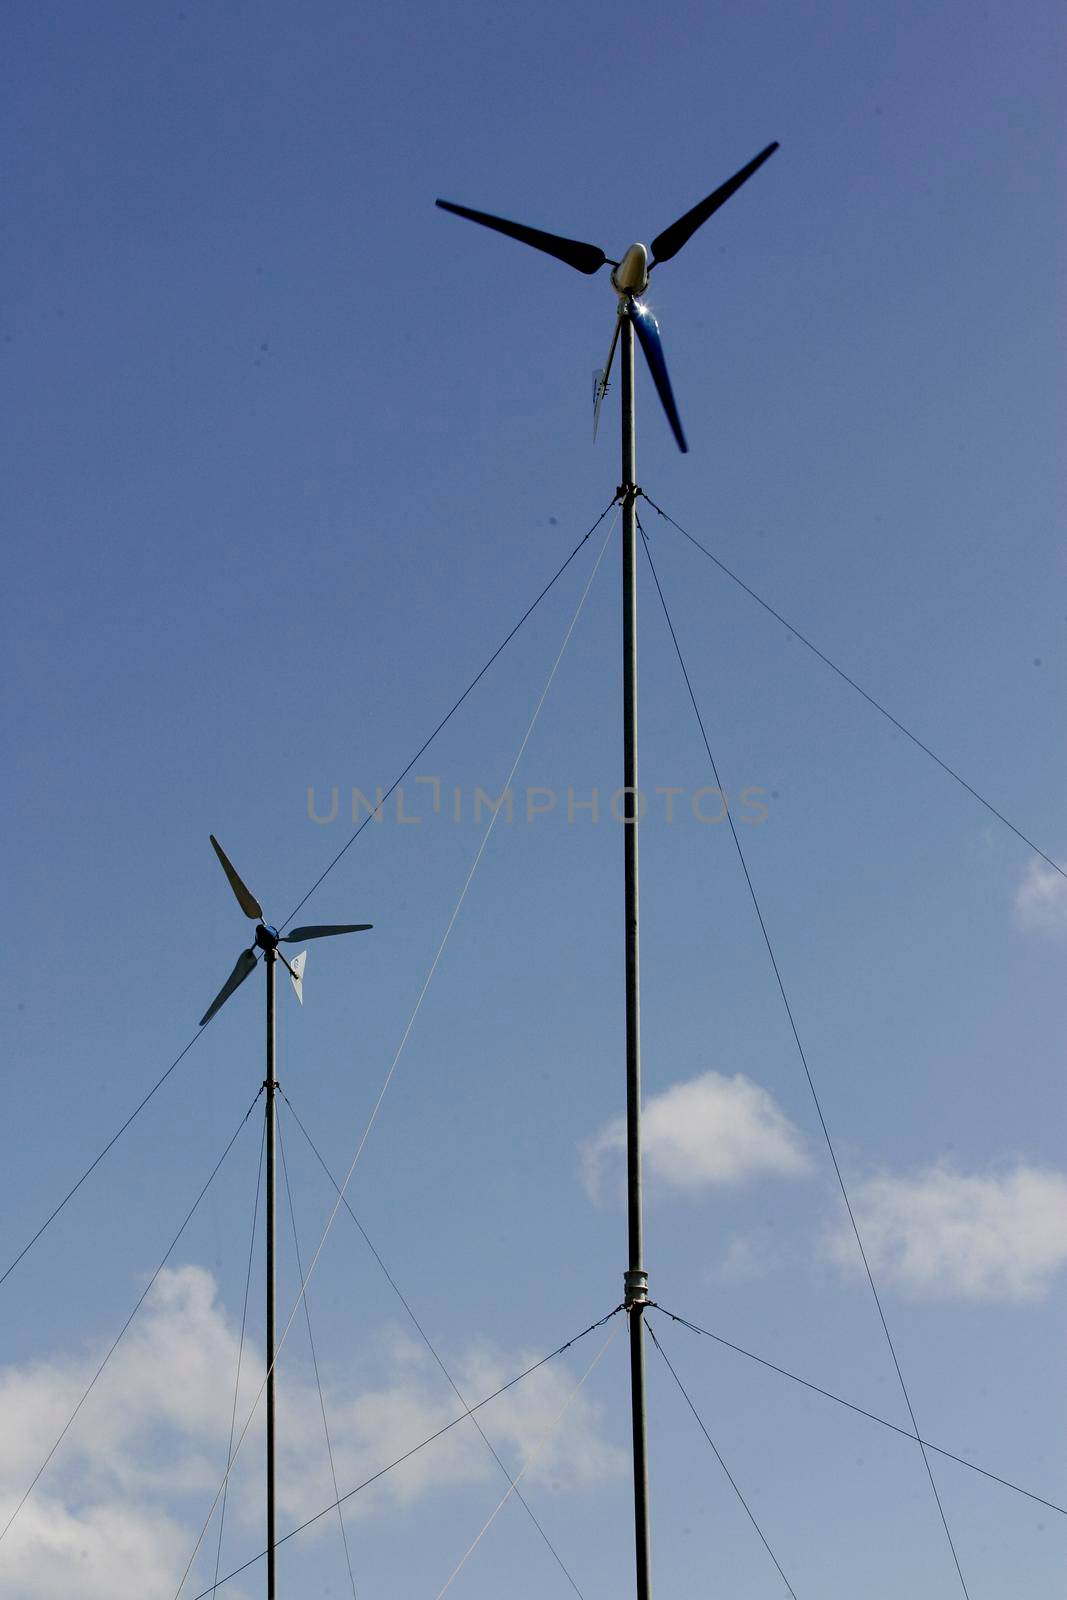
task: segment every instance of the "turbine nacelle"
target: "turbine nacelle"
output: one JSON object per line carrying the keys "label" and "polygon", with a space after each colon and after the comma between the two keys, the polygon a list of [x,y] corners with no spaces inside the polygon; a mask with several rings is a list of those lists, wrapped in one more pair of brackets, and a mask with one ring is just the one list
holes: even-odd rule
{"label": "turbine nacelle", "polygon": [[644,293],[649,284],[648,252],[644,244],[634,243],[626,252],[622,260],[611,273],[611,282],[617,293],[624,296],[631,295],[638,296]]}

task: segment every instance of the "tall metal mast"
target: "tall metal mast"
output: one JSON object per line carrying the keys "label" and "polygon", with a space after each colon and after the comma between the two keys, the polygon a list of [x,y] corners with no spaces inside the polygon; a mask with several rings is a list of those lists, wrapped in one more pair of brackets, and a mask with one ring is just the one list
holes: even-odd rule
{"label": "tall metal mast", "polygon": [[643,1311],[647,1300],[648,1273],[644,1270],[640,1122],[639,860],[638,839],[639,810],[637,740],[637,500],[634,380],[634,329],[630,314],[620,308],[621,412],[623,536],[622,557],[623,642],[625,985],[626,1041],[628,1263],[624,1281],[624,1301],[629,1323],[637,1600],[652,1600],[649,1520]]}
{"label": "tall metal mast", "polygon": [[267,1005],[267,1035],[265,1133],[266,1155],[266,1350],[267,1372],[266,1405],[267,1452],[266,1473],[267,1600],[276,1600],[276,1559],[275,1488],[276,1453],[275,1414],[275,1325],[276,1303],[275,1240],[276,1203],[275,1176],[275,1149],[276,1033],[276,949],[268,948],[265,954]]}

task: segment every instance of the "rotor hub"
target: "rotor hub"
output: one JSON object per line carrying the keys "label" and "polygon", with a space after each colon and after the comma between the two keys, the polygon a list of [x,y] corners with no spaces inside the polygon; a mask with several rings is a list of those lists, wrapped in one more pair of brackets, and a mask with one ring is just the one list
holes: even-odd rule
{"label": "rotor hub", "polygon": [[629,248],[621,261],[614,269],[611,275],[612,285],[620,295],[641,295],[647,288],[649,279],[648,264],[648,252],[644,244],[636,243]]}
{"label": "rotor hub", "polygon": [[275,951],[280,941],[280,934],[278,928],[261,923],[255,929],[255,943],[258,947],[266,952]]}

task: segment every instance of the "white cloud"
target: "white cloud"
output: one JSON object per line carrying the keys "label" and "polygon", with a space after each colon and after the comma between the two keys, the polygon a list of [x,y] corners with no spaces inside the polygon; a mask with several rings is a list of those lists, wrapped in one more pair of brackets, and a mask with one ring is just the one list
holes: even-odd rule
{"label": "white cloud", "polygon": [[[577,1382],[571,1368],[552,1362],[478,1411],[478,1420],[513,1473],[531,1463],[523,1483],[546,1482],[572,1490],[589,1486],[625,1470],[625,1458],[602,1439],[599,1407],[583,1388],[571,1402],[558,1429],[550,1431]],[[335,1458],[341,1489],[357,1484],[454,1419],[461,1407],[423,1346],[394,1333],[380,1363],[385,1370],[380,1379],[346,1398],[326,1396]],[[460,1424],[350,1502],[352,1516],[376,1516],[389,1507],[406,1507],[428,1492],[504,1479],[471,1423]],[[469,1404],[492,1393],[544,1354],[525,1350],[506,1355],[485,1343],[471,1346],[449,1369]],[[289,1511],[295,1521],[311,1515],[334,1497],[306,1482],[307,1462],[322,1455],[321,1421],[313,1395],[303,1406],[303,1471],[295,1461],[289,1475]]]}
{"label": "white cloud", "polygon": [[1061,937],[1067,934],[1067,878],[1050,866],[1036,859],[1030,861],[1022,881],[1015,894],[1013,905],[1017,923],[1024,931]]}
{"label": "white cloud", "polygon": [[[940,1163],[910,1176],[879,1175],[861,1184],[851,1197],[875,1278],[920,1296],[992,1301],[1026,1301],[1046,1293],[1054,1273],[1067,1262],[1067,1178],[1060,1172],[1021,1164],[1008,1173],[969,1176]],[[851,1229],[846,1223],[826,1236],[829,1254],[842,1265],[854,1266],[858,1254]]]}
{"label": "white cloud", "polygon": [[[0,1591],[10,1600],[171,1600],[224,1469],[238,1347],[237,1332],[219,1303],[211,1273],[191,1266],[165,1271],[0,1548]],[[324,1389],[339,1484],[342,1494],[455,1418],[461,1407],[424,1347],[393,1328],[370,1339],[363,1371],[340,1380],[324,1372]],[[581,1389],[542,1451],[538,1447],[575,1386],[574,1368],[554,1361],[479,1411],[478,1418],[511,1471],[533,1460],[526,1481],[582,1490],[624,1470],[625,1460],[602,1436],[600,1407]],[[105,1346],[74,1356],[60,1355],[0,1370],[0,1523],[2,1527],[83,1392]],[[283,1528],[318,1512],[334,1500],[316,1391],[298,1358],[282,1357],[279,1386],[279,1515]],[[504,1480],[472,1424],[464,1421],[345,1506],[345,1520],[404,1509],[421,1497]],[[235,1524],[227,1549],[256,1550],[262,1530],[262,1404],[231,1478],[228,1521]],[[456,1381],[473,1404],[544,1354],[500,1351],[476,1342],[452,1363]],[[262,1379],[263,1353],[246,1341],[237,1426],[247,1415]],[[336,1520],[328,1516],[302,1537],[336,1536]],[[213,1571],[214,1524],[199,1558]],[[251,1592],[226,1586],[232,1600]]]}
{"label": "white cloud", "polygon": [[53,1495],[44,1494],[29,1501],[1,1547],[0,1566],[4,1594],[12,1600],[71,1600],[134,1600],[135,1595],[148,1600],[172,1600],[179,1576],[192,1546],[189,1530],[156,1509],[150,1514],[142,1507],[126,1507],[115,1502],[100,1502],[82,1506],[67,1503]]}
{"label": "white cloud", "polygon": [[[144,1600],[170,1600],[194,1541],[189,1506],[208,1508],[223,1469],[238,1341],[216,1302],[213,1278],[198,1268],[163,1271],[144,1307],[0,1546],[0,1589],[13,1600]],[[55,1356],[0,1370],[0,1528],[5,1524],[86,1387],[107,1347],[75,1356]],[[243,1397],[247,1409],[255,1393],[250,1381]]]}
{"label": "white cloud", "polygon": [[[740,1074],[730,1077],[712,1071],[673,1086],[644,1103],[642,1119],[642,1141],[645,1162],[650,1178],[689,1192],[710,1185],[726,1185],[769,1174],[792,1177],[804,1175],[811,1169],[801,1136],[766,1090]],[[584,1181],[591,1198],[599,1200],[606,1166],[616,1167],[619,1152],[626,1151],[625,1119],[616,1117],[579,1147]]]}

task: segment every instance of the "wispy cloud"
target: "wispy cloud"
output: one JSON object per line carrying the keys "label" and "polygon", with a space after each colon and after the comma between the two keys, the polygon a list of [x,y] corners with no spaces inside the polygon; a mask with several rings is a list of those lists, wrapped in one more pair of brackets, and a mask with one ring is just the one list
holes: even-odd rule
{"label": "wispy cloud", "polygon": [[[209,1272],[189,1266],[165,1271],[34,1493],[0,1546],[0,1592],[17,1600],[170,1600],[223,1473],[239,1341]],[[326,1408],[342,1494],[454,1419],[462,1409],[423,1346],[393,1328],[372,1339],[365,1367],[353,1377],[324,1374]],[[539,1449],[574,1387],[573,1371],[553,1362],[479,1412],[479,1419],[511,1470],[532,1462],[525,1480],[582,1491],[624,1470],[624,1458],[603,1436],[599,1406],[585,1389],[569,1404],[563,1423]],[[78,1400],[102,1353],[82,1350],[0,1370],[0,1528]],[[284,1526],[312,1515],[333,1500],[317,1396],[308,1375],[291,1356],[283,1361],[280,1397],[279,1513]],[[346,1518],[387,1515],[424,1497],[504,1480],[471,1423],[465,1421],[346,1506]],[[245,1551],[262,1531],[262,1407],[231,1479],[230,1512]],[[471,1402],[482,1399],[544,1352],[503,1352],[484,1342],[473,1342],[454,1358],[454,1376]],[[263,1353],[246,1343],[238,1420],[248,1415],[263,1371]],[[306,1538],[337,1536],[336,1521],[325,1517]],[[210,1534],[201,1559],[213,1567],[214,1536]]]}
{"label": "wispy cloud", "polygon": [[1033,859],[1029,864],[1014,897],[1013,908],[1017,923],[1024,931],[1056,937],[1067,937],[1067,878],[1043,862]]}
{"label": "wispy cloud", "polygon": [[[1024,1301],[1038,1298],[1048,1291],[1053,1276],[1067,1261],[1067,1178],[1060,1172],[1019,1163],[1012,1171],[982,1175],[964,1174],[941,1163],[908,1176],[879,1175],[856,1186],[851,1197],[875,1277],[913,1295],[941,1299],[955,1297],[976,1301]],[[848,1224],[833,1228],[824,1241],[829,1254],[843,1266],[853,1267],[858,1259],[854,1238]]]}
{"label": "wispy cloud", "polygon": [[[692,1191],[709,1186],[735,1184],[766,1175],[793,1177],[807,1175],[811,1165],[801,1136],[767,1091],[741,1074],[729,1077],[710,1071],[650,1098],[643,1107],[642,1134],[645,1164],[650,1178],[675,1188]],[[620,1153],[626,1149],[625,1119],[616,1117],[580,1146],[582,1173],[587,1190],[593,1200],[601,1199],[606,1172],[618,1170]]]}
{"label": "wispy cloud", "polygon": [[705,1275],[708,1282],[739,1283],[754,1281],[765,1277],[770,1269],[770,1260],[766,1251],[759,1248],[749,1236],[735,1235],[730,1240],[724,1255],[717,1265],[707,1271]]}

